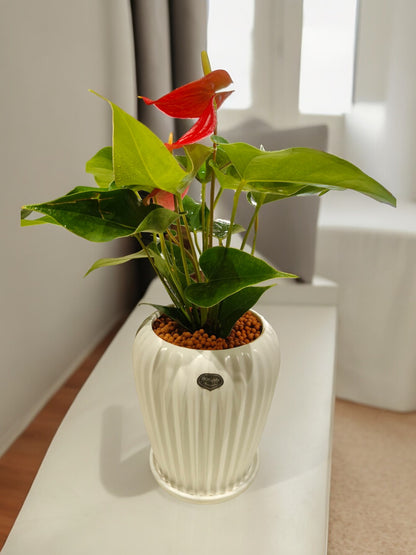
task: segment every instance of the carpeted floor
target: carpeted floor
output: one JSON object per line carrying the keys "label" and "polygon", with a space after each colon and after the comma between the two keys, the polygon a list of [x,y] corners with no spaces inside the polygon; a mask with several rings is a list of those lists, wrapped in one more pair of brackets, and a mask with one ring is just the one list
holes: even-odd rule
{"label": "carpeted floor", "polygon": [[361,555],[365,554],[384,555],[416,555],[416,412],[403,414],[372,408],[337,400],[335,409],[330,506],[329,539],[328,551],[329,555]]}

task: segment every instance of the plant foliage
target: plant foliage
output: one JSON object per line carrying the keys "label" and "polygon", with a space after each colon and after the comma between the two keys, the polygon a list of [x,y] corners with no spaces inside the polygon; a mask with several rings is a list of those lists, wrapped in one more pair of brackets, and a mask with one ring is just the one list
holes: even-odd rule
{"label": "plant foliage", "polygon": [[[229,143],[217,134],[217,110],[232,91],[221,91],[233,82],[225,70],[211,71],[205,53],[203,53],[204,76],[155,100],[141,97],[146,104],[153,104],[169,117],[198,118],[190,130],[174,142],[172,136],[165,144],[147,127],[110,101],[99,95],[112,107],[113,143],[97,152],[86,164],[86,171],[94,176],[96,187],[78,187],[56,200],[23,206],[20,219],[24,226],[48,223],[61,226],[89,241],[102,242],[128,236],[137,238],[138,253],[118,258],[100,259],[93,264],[87,273],[101,267],[121,264],[137,258],[147,257],[171,297],[172,305],[156,307],[192,331],[203,327],[210,333],[226,338],[237,319],[252,306],[271,285],[258,285],[270,279],[297,277],[292,274],[281,272],[245,249],[250,235],[254,246],[258,226],[260,209],[263,204],[294,196],[321,195],[331,190],[353,190],[395,207],[395,198],[380,184],[349,162],[325,152],[304,148],[296,148],[267,152],[245,143]],[[229,220],[215,218],[215,209],[224,189],[234,190],[234,201]],[[236,209],[242,196],[253,206],[253,217],[246,231],[235,221]],[[199,203],[187,195],[188,186],[196,178],[202,187]],[[239,249],[231,247],[232,234],[245,232]],[[198,143],[201,139],[211,135],[212,147]],[[33,211],[42,214],[38,219],[29,218]],[[183,147],[184,154],[175,156],[174,151]]]}

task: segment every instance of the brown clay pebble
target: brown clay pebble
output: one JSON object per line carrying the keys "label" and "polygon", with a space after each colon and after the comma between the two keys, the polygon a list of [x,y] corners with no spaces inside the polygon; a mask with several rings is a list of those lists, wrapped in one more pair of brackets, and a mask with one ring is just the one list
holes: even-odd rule
{"label": "brown clay pebble", "polygon": [[208,335],[203,328],[192,333],[186,330],[181,326],[166,315],[162,315],[153,322],[153,330],[158,336],[168,342],[176,345],[194,349],[211,350],[221,350],[241,346],[247,344],[256,339],[261,335],[262,327],[260,320],[252,312],[248,311],[236,322],[227,338],[218,338],[214,335]]}

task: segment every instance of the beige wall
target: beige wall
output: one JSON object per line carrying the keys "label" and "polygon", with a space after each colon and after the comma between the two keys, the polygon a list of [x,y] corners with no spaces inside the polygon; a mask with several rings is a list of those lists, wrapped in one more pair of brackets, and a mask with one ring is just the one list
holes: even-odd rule
{"label": "beige wall", "polygon": [[111,143],[111,114],[107,104],[86,91],[92,88],[111,98],[132,113],[135,105],[135,89],[133,83],[133,61],[128,0],[92,0],[47,0],[27,1],[2,0],[0,23],[1,204],[1,254],[0,311],[1,315],[0,410],[0,454],[27,422],[127,307],[129,297],[124,293],[127,277],[125,267],[99,270],[84,279],[83,275],[93,261],[102,256],[116,255],[123,244],[92,244],[53,226],[19,228],[19,210],[21,205],[51,199],[65,193],[74,186],[93,184],[84,172],[85,161],[101,147]]}

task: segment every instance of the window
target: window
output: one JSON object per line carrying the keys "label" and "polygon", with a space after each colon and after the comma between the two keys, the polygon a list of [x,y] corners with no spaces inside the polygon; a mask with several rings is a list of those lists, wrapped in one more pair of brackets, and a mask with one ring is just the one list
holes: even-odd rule
{"label": "window", "polygon": [[254,24],[254,8],[255,0],[209,0],[208,35],[208,53],[210,58],[212,69],[226,69],[230,74],[234,82],[235,92],[229,97],[224,105],[225,109],[247,109],[252,105],[251,82],[252,60],[252,36]]}
{"label": "window", "polygon": [[325,0],[303,0],[303,18],[300,81],[299,100],[299,109],[301,113],[314,114],[340,115],[350,110],[352,102],[355,50],[356,26],[357,0],[333,0],[329,2]]}
{"label": "window", "polygon": [[350,110],[352,103],[357,24],[359,0],[209,0],[208,50],[213,68],[223,68],[229,70],[234,81],[235,93],[225,102],[221,112],[221,129],[230,129],[251,118],[258,118],[277,128],[285,128],[315,124],[326,124],[329,128],[329,150],[342,155],[343,115]]}

